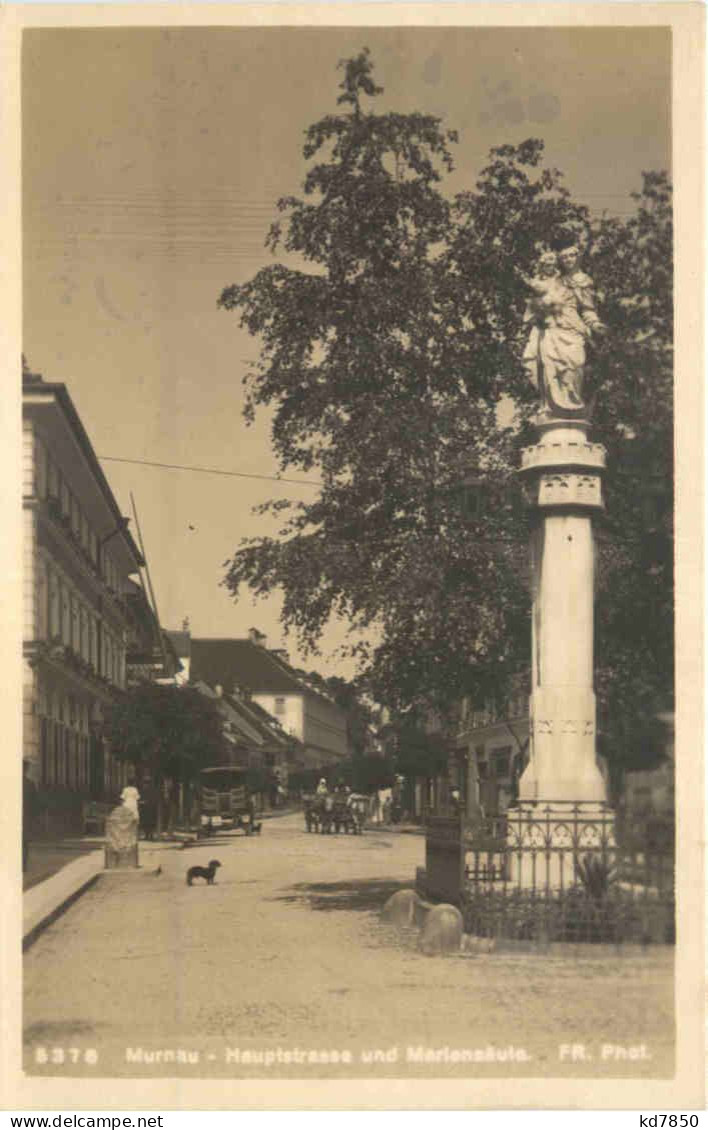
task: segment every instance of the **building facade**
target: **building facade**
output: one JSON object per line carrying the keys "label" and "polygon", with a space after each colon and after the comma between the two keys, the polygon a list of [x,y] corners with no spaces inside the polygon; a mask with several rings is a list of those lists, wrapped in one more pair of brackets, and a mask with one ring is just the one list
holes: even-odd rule
{"label": "building facade", "polygon": [[179,683],[181,674],[181,665],[169,635],[161,629],[154,611],[142,585],[129,578],[126,583],[125,602],[128,619],[126,658],[126,684],[128,689],[144,682]]}
{"label": "building facade", "polygon": [[23,756],[37,787],[38,831],[78,830],[81,826],[83,804],[90,799],[114,799],[125,781],[125,770],[111,755],[103,730],[106,708],[126,686],[126,647],[132,623],[126,600],[130,576],[137,573],[143,562],[65,386],[25,373],[23,377],[23,659]]}
{"label": "building facade", "polygon": [[226,694],[248,698],[278,722],[285,733],[298,741],[291,770],[333,768],[349,755],[346,715],[322,690],[310,686],[305,677],[290,665],[281,652],[268,649],[261,633],[253,631],[248,639],[203,639],[191,638],[189,668],[192,681],[201,680],[211,686],[221,686]]}
{"label": "building facade", "polygon": [[253,795],[257,797],[259,808],[276,807],[283,802],[287,790],[290,771],[301,761],[303,752],[299,740],[284,730],[276,720],[251,699],[242,693],[238,696],[226,694],[220,684],[213,688],[199,681],[192,685],[201,693],[215,702],[223,721],[223,727],[229,755],[229,763],[249,771],[247,779]]}
{"label": "building facade", "polygon": [[443,772],[407,783],[405,807],[419,819],[427,812],[461,810],[471,821],[481,816],[501,816],[516,798],[518,778],[528,756],[530,679],[528,673],[521,673],[510,678],[507,694],[503,697],[476,702],[472,697],[463,697],[446,718],[430,713],[425,726],[426,733],[446,746],[446,762]]}

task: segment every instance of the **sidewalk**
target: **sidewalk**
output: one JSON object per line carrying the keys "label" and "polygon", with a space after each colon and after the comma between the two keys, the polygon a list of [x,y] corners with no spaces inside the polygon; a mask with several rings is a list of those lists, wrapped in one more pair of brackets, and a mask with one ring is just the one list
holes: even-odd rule
{"label": "sidewalk", "polygon": [[[53,921],[77,898],[94,883],[104,869],[104,837],[86,836],[47,841],[38,840],[30,843],[27,869],[23,874],[23,948],[30,946],[42,929]],[[139,852],[141,859],[163,851],[179,850],[186,845],[176,836],[174,839],[139,840]],[[259,813],[258,820],[266,820],[291,815],[298,810],[291,806]]]}
{"label": "sidewalk", "polygon": [[27,891],[50,878],[72,862],[103,846],[103,837],[80,837],[76,836],[57,840],[36,840],[30,842],[27,868],[23,873],[23,891]]}
{"label": "sidewalk", "polygon": [[[35,841],[30,844],[27,870],[23,874],[23,948],[27,948],[42,930],[59,916],[77,898],[92,885],[104,870],[104,837],[87,836],[48,841]],[[180,850],[186,845],[176,836],[174,839],[139,840],[139,851],[141,860],[163,851]],[[283,808],[260,813],[257,819],[265,820],[292,815],[297,809]]]}
{"label": "sidewalk", "polygon": [[414,835],[425,836],[425,828],[423,825],[410,823],[382,823],[367,823],[365,826],[366,830],[375,830],[387,833]]}
{"label": "sidewalk", "polygon": [[[49,925],[92,885],[104,871],[104,839],[96,837],[77,838],[62,841],[30,844],[30,865],[24,877],[22,940],[24,949],[28,948],[44,928]],[[161,841],[139,841],[141,867],[149,866],[149,857],[165,850],[179,850],[181,845],[175,842]]]}
{"label": "sidewalk", "polygon": [[67,863],[49,877],[26,890],[23,896],[23,918],[22,933],[23,949],[27,948],[35,939],[41,930],[52,922],[61,913],[85,890],[94,883],[104,867],[104,850],[94,846],[93,850],[89,850]]}

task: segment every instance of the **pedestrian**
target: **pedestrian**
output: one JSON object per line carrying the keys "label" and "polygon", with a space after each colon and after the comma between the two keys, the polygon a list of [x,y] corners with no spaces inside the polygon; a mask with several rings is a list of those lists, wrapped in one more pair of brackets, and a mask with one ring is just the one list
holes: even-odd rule
{"label": "pedestrian", "polygon": [[326,796],[328,793],[328,788],[327,783],[325,777],[321,778],[317,787],[316,794],[318,796]]}
{"label": "pedestrian", "polygon": [[27,870],[29,854],[29,847],[30,837],[33,830],[36,813],[37,801],[37,794],[36,785],[29,775],[29,763],[28,759],[23,759],[23,776],[22,780],[23,792],[22,800],[23,804],[22,811],[22,867],[23,873]]}
{"label": "pedestrian", "polygon": [[154,787],[149,787],[143,790],[143,795],[140,801],[140,821],[144,837],[146,841],[153,841],[157,825],[157,796]]}
{"label": "pedestrian", "polygon": [[387,825],[391,823],[392,821],[393,802],[390,793],[389,793],[383,803],[383,823]]}

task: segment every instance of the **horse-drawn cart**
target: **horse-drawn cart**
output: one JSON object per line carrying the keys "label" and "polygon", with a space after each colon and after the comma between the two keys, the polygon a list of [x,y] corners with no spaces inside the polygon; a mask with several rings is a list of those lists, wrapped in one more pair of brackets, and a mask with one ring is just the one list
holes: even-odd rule
{"label": "horse-drawn cart", "polygon": [[337,833],[341,832],[359,834],[363,833],[368,807],[368,798],[359,794],[329,793],[325,794],[303,794],[303,804],[306,832]]}

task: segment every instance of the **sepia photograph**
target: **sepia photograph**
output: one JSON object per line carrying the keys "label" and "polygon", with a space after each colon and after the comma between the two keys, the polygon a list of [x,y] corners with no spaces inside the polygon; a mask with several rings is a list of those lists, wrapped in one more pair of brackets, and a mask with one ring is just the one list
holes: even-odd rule
{"label": "sepia photograph", "polygon": [[[422,23],[399,18],[286,18],[259,8],[230,21],[202,4],[183,23],[116,7],[111,18],[30,19],[18,32],[21,170],[21,350],[7,371],[22,390],[17,494],[21,496],[21,862],[22,972],[17,1023],[25,1097],[56,1083],[95,1084],[93,1103],[131,1105],[130,1086],[162,1082],[182,1110],[203,1080],[218,1086],[221,1106],[269,1105],[246,1088],[303,1084],[299,1106],[320,1107],[347,1084],[346,1107],[410,1105],[413,1086],[436,1083],[427,1105],[513,1106],[506,1082],[534,1083],[537,1107],[617,1085],[615,1105],[663,1083],[676,1107],[701,1106],[703,970],[685,956],[702,948],[701,622],[681,617],[677,571],[699,557],[701,527],[702,468],[692,486],[678,434],[700,432],[702,354],[693,357],[694,400],[681,400],[674,237],[689,221],[690,192],[680,196],[677,30],[656,6],[635,5],[626,18],[561,19],[529,4],[520,18],[476,19],[470,5],[444,7]],[[687,624],[696,633],[687,674],[679,659]],[[684,1033],[697,1067],[687,1084]]]}

